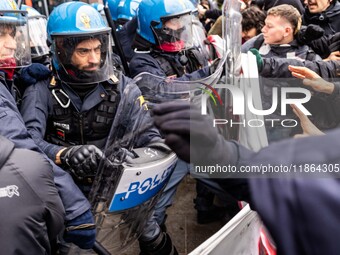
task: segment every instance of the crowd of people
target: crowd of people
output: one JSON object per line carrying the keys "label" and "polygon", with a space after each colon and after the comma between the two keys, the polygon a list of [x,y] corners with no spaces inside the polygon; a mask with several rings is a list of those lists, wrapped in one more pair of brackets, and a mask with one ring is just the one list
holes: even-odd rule
{"label": "crowd of people", "polygon": [[[338,112],[340,84],[337,79],[340,73],[340,3],[336,0],[317,0],[237,1],[240,7],[242,39],[241,52],[255,54],[263,109],[269,109],[273,103],[273,88],[288,87],[301,87],[310,91],[311,99],[305,106],[312,116],[307,116],[295,105],[288,107],[286,116],[275,110],[265,118],[279,120],[289,118],[299,124],[293,128],[271,125],[265,127],[269,145],[258,152],[253,152],[235,141],[226,140],[212,124],[211,117],[205,116],[187,100],[173,100],[157,95],[158,91],[151,93],[157,100],[141,111],[142,104],[135,103],[150,92],[139,87],[138,78],[144,73],[163,81],[162,86],[169,81],[188,82],[198,81],[215,75],[216,70],[226,58],[215,48],[216,38],[225,36],[224,29],[226,2],[175,0],[126,0],[124,6],[121,1],[109,0],[91,5],[83,2],[71,1],[56,6],[47,19],[33,8],[23,5],[20,10],[15,0],[1,0],[0,5],[0,173],[1,224],[0,237],[1,254],[64,254],[70,254],[71,243],[79,247],[84,254],[94,247],[96,239],[96,224],[88,197],[101,162],[106,158],[105,149],[112,132],[111,128],[117,116],[126,116],[120,123],[117,140],[135,128],[136,120],[141,120],[142,130],[136,133],[131,146],[135,148],[145,147],[155,142],[165,143],[176,153],[179,159],[175,168],[138,237],[141,255],[174,255],[178,253],[166,229],[166,209],[171,205],[178,186],[194,165],[218,165],[296,164],[339,164],[339,159],[337,129],[340,119]],[[285,178],[268,179],[246,178],[197,178],[195,205],[198,223],[205,224],[222,218],[227,214],[233,216],[239,211],[238,200],[247,201],[259,214],[274,240],[279,254],[338,254],[339,219],[340,201],[337,197],[340,186],[338,179],[331,173],[323,179]],[[130,145],[124,148],[125,156],[134,157]],[[227,69],[218,78],[224,82]],[[106,16],[104,11],[109,9],[112,15]]]}

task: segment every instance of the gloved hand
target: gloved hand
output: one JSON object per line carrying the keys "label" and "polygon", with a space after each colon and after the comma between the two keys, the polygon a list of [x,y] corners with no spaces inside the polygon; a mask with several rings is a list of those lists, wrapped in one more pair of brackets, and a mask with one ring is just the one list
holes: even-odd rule
{"label": "gloved hand", "polygon": [[322,37],[324,34],[324,30],[319,26],[314,24],[310,24],[310,25],[302,27],[298,32],[296,36],[296,38],[297,42],[301,45],[310,45],[311,42]]}
{"label": "gloved hand", "polygon": [[73,243],[79,247],[83,249],[91,249],[93,246],[95,242],[96,238],[96,231],[93,217],[92,212],[89,210],[74,219],[71,220],[66,222],[66,226],[63,239],[67,242]]}
{"label": "gloved hand", "polygon": [[100,149],[93,145],[80,145],[78,146],[72,146],[67,148],[61,152],[60,156],[60,160],[62,164],[68,165],[77,179],[82,180],[87,176],[91,176],[95,175],[101,159],[104,157],[104,153]]}
{"label": "gloved hand", "polygon": [[20,76],[20,78],[25,85],[27,86],[35,84],[39,81],[47,79],[51,74],[51,71],[44,65],[37,63],[32,63],[30,66],[22,68]]}
{"label": "gloved hand", "polygon": [[254,48],[253,48],[248,51],[252,52],[255,55],[258,68],[258,71],[261,72],[263,68],[264,62],[263,64],[263,59],[258,50]]}
{"label": "gloved hand", "polygon": [[218,138],[218,134],[217,129],[213,127],[213,123],[212,119],[201,114],[200,110],[195,107],[192,107],[188,101],[177,101],[175,102],[169,102],[156,105],[153,109],[155,125],[165,134],[165,142],[177,155],[180,158],[187,162],[198,162],[198,161],[206,158],[207,152],[211,152],[215,145]]}

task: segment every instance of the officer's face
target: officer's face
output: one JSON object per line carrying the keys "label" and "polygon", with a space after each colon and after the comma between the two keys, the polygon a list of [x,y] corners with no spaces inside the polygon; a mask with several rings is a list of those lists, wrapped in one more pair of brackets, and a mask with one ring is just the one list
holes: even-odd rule
{"label": "officer's face", "polygon": [[2,60],[12,58],[14,57],[15,51],[17,47],[17,44],[15,38],[15,30],[9,27],[1,27],[0,30],[0,60]]}
{"label": "officer's face", "polygon": [[78,70],[87,71],[94,71],[98,70],[100,66],[101,56],[101,44],[99,40],[97,39],[88,39],[90,40],[85,40],[81,42],[77,45],[71,58],[71,64],[77,68]]}
{"label": "officer's face", "polygon": [[279,16],[268,15],[266,19],[265,20],[265,25],[261,30],[263,34],[264,38],[264,42],[268,44],[279,44],[290,43],[293,38],[292,31],[292,27],[290,23],[285,19]]}
{"label": "officer's face", "polygon": [[312,13],[319,13],[327,9],[327,8],[330,4],[333,1],[327,0],[305,0],[304,3],[308,8],[311,14]]}

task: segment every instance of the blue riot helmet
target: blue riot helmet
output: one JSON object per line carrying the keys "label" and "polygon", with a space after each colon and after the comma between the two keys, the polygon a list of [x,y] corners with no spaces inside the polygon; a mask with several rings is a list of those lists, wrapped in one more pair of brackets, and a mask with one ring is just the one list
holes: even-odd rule
{"label": "blue riot helmet", "polygon": [[107,0],[108,7],[111,14],[112,20],[115,22],[117,22],[118,16],[118,6],[120,2],[120,0]]}
{"label": "blue riot helmet", "polygon": [[27,22],[27,12],[18,10],[18,6],[14,0],[2,0],[0,3],[0,68],[12,69],[26,66],[31,64],[31,60],[29,42],[29,36]]}
{"label": "blue riot helmet", "polygon": [[81,2],[66,2],[56,7],[50,15],[47,25],[47,31],[48,39],[51,43],[52,61],[52,65],[57,77],[61,80],[70,84],[91,84],[108,80],[113,73],[111,54],[110,28],[106,26],[105,22],[98,11],[88,4]]}
{"label": "blue riot helmet", "polygon": [[28,15],[28,23],[30,39],[31,54],[32,60],[36,60],[40,59],[49,54],[49,48],[47,45],[47,32],[46,34],[47,21],[46,16],[40,14],[37,10],[33,8],[23,4],[20,10],[27,11]]}
{"label": "blue riot helmet", "polygon": [[190,0],[166,0],[162,1],[156,0],[142,0],[137,11],[137,18],[138,24],[137,33],[143,38],[165,52],[177,52],[187,48],[192,47],[192,21],[191,10],[188,8],[189,4],[185,2]]}
{"label": "blue riot helmet", "polygon": [[132,19],[132,18],[136,16],[138,7],[141,1],[142,0],[121,0],[119,3],[117,12],[118,12],[117,20],[119,24],[123,25],[128,21]]}
{"label": "blue riot helmet", "polygon": [[106,18],[104,9],[104,5],[100,3],[92,3],[91,6],[93,7],[100,13],[106,23]]}

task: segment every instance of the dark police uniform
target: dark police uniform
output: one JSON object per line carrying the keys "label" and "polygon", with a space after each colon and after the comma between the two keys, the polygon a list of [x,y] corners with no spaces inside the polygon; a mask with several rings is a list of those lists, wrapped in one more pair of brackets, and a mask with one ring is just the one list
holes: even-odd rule
{"label": "dark police uniform", "polygon": [[[110,131],[117,107],[119,103],[126,100],[132,109],[126,108],[123,110],[137,112],[140,106],[136,100],[141,95],[137,86],[133,85],[134,89],[128,95],[124,94],[124,90],[131,81],[130,79],[122,75],[117,83],[111,80],[103,82],[94,87],[82,100],[79,96],[70,86],[65,83],[58,82],[54,85],[50,83],[50,79],[41,81],[27,89],[24,95],[22,111],[21,112],[28,131],[38,145],[50,158],[54,160],[57,153],[62,147],[83,144],[93,144],[104,150],[105,143]],[[142,147],[149,143],[153,138],[159,138],[159,133],[155,128],[151,128],[140,135],[135,145],[137,147]],[[123,125],[127,132],[138,116],[137,114],[131,114],[135,119],[126,119]],[[149,115],[143,119],[142,127],[151,121]],[[122,130],[122,134],[126,133]]]}
{"label": "dark police uniform", "polygon": [[[18,110],[12,94],[10,92],[11,88],[9,83],[8,83],[2,78],[0,82],[0,119],[1,123],[0,128],[0,135],[1,135],[11,140],[17,148],[22,148],[41,152],[28,133],[23,120]],[[90,209],[90,204],[76,185],[69,174],[51,162],[54,173],[54,179],[64,206],[66,213],[65,220],[70,220],[80,215],[89,209]]]}
{"label": "dark police uniform", "polygon": [[[22,107],[22,115],[29,133],[37,144],[50,158],[54,160],[58,151],[65,146],[84,144],[93,144],[104,150],[105,143],[109,135],[113,120],[117,114],[127,117],[120,122],[121,134],[122,136],[130,132],[136,120],[139,116],[141,106],[138,99],[141,95],[140,91],[136,85],[127,77],[120,75],[119,80],[113,79],[102,82],[96,85],[83,99],[68,85],[59,81],[52,85],[50,79],[38,82],[38,83],[27,88],[24,95]],[[156,128],[152,127],[138,135],[135,143],[135,147],[142,147],[153,141],[160,139],[159,133]],[[150,219],[147,224],[146,229],[148,240],[152,239],[160,233],[160,229],[154,219]],[[143,117],[140,127],[144,127],[153,123],[149,114]],[[116,110],[120,103],[125,103],[123,109],[124,113],[117,113]],[[129,86],[129,93],[125,92]]]}
{"label": "dark police uniform", "polygon": [[206,61],[197,50],[191,49],[193,50],[188,50],[187,56],[182,53],[162,53],[154,50],[150,53],[144,53],[136,52],[133,57],[129,65],[130,71],[131,76],[134,77],[142,72],[147,72],[163,77],[170,77],[185,81],[192,80],[197,80],[201,79],[210,75],[210,70],[208,66]]}

